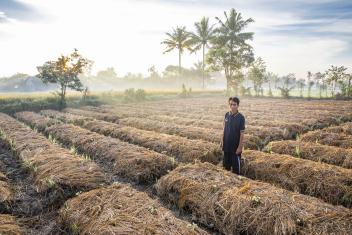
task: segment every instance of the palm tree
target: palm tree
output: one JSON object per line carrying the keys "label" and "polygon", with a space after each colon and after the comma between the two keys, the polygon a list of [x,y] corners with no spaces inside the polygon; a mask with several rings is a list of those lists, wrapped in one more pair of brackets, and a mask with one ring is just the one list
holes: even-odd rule
{"label": "palm tree", "polygon": [[203,86],[203,90],[205,87],[205,82],[204,84],[205,76],[205,48],[209,46],[209,41],[213,38],[214,34],[213,26],[209,26],[209,18],[203,17],[200,22],[196,22],[195,25],[195,32],[191,34],[193,47],[194,52],[200,50],[202,47],[202,72]]}
{"label": "palm tree", "polygon": [[236,75],[239,74],[241,69],[248,66],[254,61],[254,57],[252,47],[246,42],[253,39],[253,32],[243,32],[248,25],[255,21],[251,18],[243,19],[242,14],[235,11],[235,9],[231,9],[228,14],[224,12],[225,19],[221,20],[220,18],[216,17],[219,27],[215,29],[216,36],[211,41],[213,47],[209,51],[209,55],[208,60],[214,68],[219,68],[224,70],[227,81],[227,90],[228,92],[232,85],[236,92],[240,81]]}
{"label": "palm tree", "polygon": [[177,49],[179,54],[179,75],[181,75],[181,56],[183,53],[185,49],[190,51],[192,52],[193,51],[191,47],[192,43],[191,38],[191,33],[190,33],[186,31],[186,27],[184,26],[181,27],[177,26],[176,29],[174,27],[172,33],[167,33],[165,34],[169,37],[160,43],[167,45],[166,46],[166,50],[165,48],[164,54],[171,51],[175,49]]}

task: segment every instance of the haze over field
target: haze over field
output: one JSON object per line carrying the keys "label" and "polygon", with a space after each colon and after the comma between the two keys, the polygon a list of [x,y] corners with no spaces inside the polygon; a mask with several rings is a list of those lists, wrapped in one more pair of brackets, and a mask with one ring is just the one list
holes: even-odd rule
{"label": "haze over field", "polygon": [[[17,72],[35,75],[37,71],[36,67],[55,58],[62,53],[67,54],[77,47],[83,55],[94,61],[93,72],[113,66],[119,77],[129,72],[147,74],[150,67],[155,64],[157,71],[163,71],[167,65],[178,63],[177,50],[163,55],[164,46],[159,43],[165,39],[165,32],[170,32],[173,27],[185,25],[188,30],[193,30],[195,22],[205,16],[210,18],[211,23],[216,23],[215,16],[223,17],[223,12],[233,8],[242,13],[244,18],[252,17],[255,21],[246,29],[254,34],[254,40],[249,43],[253,46],[255,56],[263,58],[267,66],[267,70],[282,75],[294,73],[299,77],[306,77],[307,71],[324,71],[331,65],[342,65],[351,68],[352,64],[352,2],[331,0],[289,1],[254,0],[250,1],[210,0],[201,1],[133,0],[76,1],[60,0],[47,1],[43,0],[0,0],[0,76],[10,76]],[[183,67],[190,67],[202,58],[202,54],[199,52],[195,54],[183,53]]]}

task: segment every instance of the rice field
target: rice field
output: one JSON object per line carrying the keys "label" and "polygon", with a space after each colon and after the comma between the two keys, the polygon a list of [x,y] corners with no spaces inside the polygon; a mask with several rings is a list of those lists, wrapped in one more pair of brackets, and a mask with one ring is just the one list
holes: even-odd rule
{"label": "rice field", "polygon": [[352,234],[352,101],[262,98],[244,98],[240,104],[240,112],[246,117],[245,143],[241,161],[241,177],[223,169],[220,143],[224,116],[228,109],[226,97],[212,96],[198,98],[176,99],[135,103],[67,108],[61,111],[48,109],[20,112],[10,114],[0,113],[0,234],[266,234]]}

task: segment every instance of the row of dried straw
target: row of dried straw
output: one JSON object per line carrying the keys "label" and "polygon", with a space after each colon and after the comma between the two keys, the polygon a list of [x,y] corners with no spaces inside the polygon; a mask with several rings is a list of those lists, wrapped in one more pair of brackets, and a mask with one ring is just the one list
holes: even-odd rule
{"label": "row of dried straw", "polygon": [[[171,122],[163,122],[149,119],[141,118],[129,117],[131,118],[126,118],[120,119],[119,124],[134,127],[140,129],[173,135],[177,135],[191,139],[199,139],[216,143],[219,143],[221,138],[222,130],[212,129],[210,125],[208,128],[204,128],[182,125],[175,124]],[[261,149],[262,145],[260,138],[254,136],[249,134],[247,134],[244,143],[244,147],[250,149]],[[246,134],[248,132],[246,129]]]}
{"label": "row of dried straw", "polygon": [[70,113],[82,116],[89,117],[110,122],[117,123],[119,122],[119,117],[113,114],[106,113],[100,112],[94,112],[94,113],[80,109],[68,108],[66,108],[65,111]]}
{"label": "row of dried straw", "polygon": [[289,190],[320,198],[329,203],[343,205],[347,207],[352,207],[352,170],[336,166],[293,157],[288,155],[264,153],[260,151],[247,150],[242,153],[242,163],[241,170],[242,174],[249,178],[265,181]]}
{"label": "row of dried straw", "polygon": [[290,140],[285,140],[281,141],[275,141],[271,142],[266,146],[264,150],[268,152],[272,152],[280,154],[287,154],[296,157],[329,164],[340,166],[346,168],[352,168],[352,149],[339,148],[339,147],[324,145],[316,143]]}
{"label": "row of dried straw", "polygon": [[[123,140],[124,141],[139,145],[153,150],[160,153],[165,153],[176,158],[179,162],[193,162],[194,160],[207,161],[213,163],[218,163],[222,157],[222,152],[219,145],[201,140],[193,140],[183,137],[165,134],[162,134],[152,131],[141,130],[136,128],[125,126],[100,120],[94,120],[92,121],[88,120],[77,124],[89,130],[102,134]],[[59,115],[62,121],[66,113],[55,114],[55,111],[51,112],[51,116]],[[79,120],[83,117],[77,116]],[[73,122],[71,120],[67,122]]]}
{"label": "row of dried straw", "polygon": [[6,212],[11,204],[13,200],[14,195],[10,185],[7,177],[0,171],[0,213]]}
{"label": "row of dried straw", "polygon": [[156,179],[165,174],[176,166],[175,161],[171,158],[163,154],[158,153],[145,148],[124,142],[117,139],[98,134],[71,124],[58,124],[47,128],[45,133],[52,136],[60,142],[68,146],[73,146],[80,152],[99,160],[104,164],[109,165],[113,167],[114,174],[118,174],[131,180],[141,183],[154,183]]}
{"label": "row of dried straw", "polygon": [[20,159],[24,167],[28,168],[35,178],[35,182],[40,192],[53,188],[65,191],[66,189],[72,192],[95,188],[106,182],[104,175],[98,166],[94,163],[73,155],[67,150],[51,142],[42,135],[32,130],[18,121],[5,114],[0,114],[0,129],[3,137],[10,146],[12,150]]}
{"label": "row of dried straw", "polygon": [[25,234],[24,230],[21,228],[16,220],[13,216],[5,214],[0,214],[0,234],[3,235],[20,235]]}
{"label": "row of dried straw", "polygon": [[82,194],[66,202],[60,212],[60,224],[69,231],[74,234],[89,234],[93,235],[98,234],[172,234],[183,235],[209,234],[195,225],[175,217],[171,211],[165,208],[156,200],[151,199],[146,193],[137,191],[129,186],[120,184],[115,184],[109,187],[93,190]]}
{"label": "row of dried straw", "polygon": [[347,134],[343,133],[338,133],[326,131],[323,128],[322,130],[318,130],[305,133],[300,138],[301,141],[308,142],[318,143],[320,144],[339,147],[344,148],[352,148],[352,135]]}
{"label": "row of dried straw", "polygon": [[352,213],[350,209],[325,203],[318,199],[274,187],[269,184],[251,180],[228,172],[217,166],[207,163],[197,163],[180,166],[160,179],[156,185],[157,194],[160,198],[183,211],[191,213],[194,219],[201,223],[215,228],[225,234],[261,234],[265,235],[280,234],[349,234],[352,230]]}

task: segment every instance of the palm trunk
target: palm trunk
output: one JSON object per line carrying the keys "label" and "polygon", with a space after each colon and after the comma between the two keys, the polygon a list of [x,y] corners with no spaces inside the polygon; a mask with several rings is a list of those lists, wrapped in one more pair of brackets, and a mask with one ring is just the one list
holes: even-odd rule
{"label": "palm trunk", "polygon": [[202,70],[202,75],[203,85],[203,89],[205,89],[205,62],[204,64],[205,60],[205,46],[203,43],[203,55]]}
{"label": "palm trunk", "polygon": [[181,50],[179,50],[179,76],[181,79]]}

